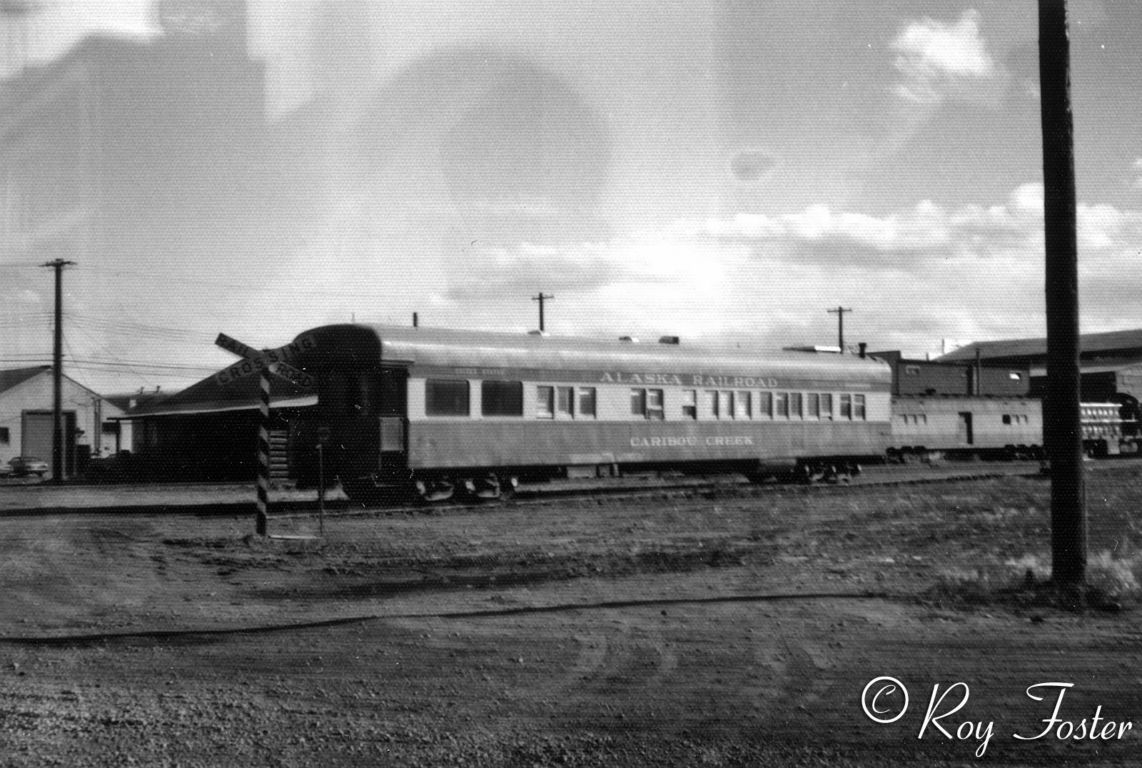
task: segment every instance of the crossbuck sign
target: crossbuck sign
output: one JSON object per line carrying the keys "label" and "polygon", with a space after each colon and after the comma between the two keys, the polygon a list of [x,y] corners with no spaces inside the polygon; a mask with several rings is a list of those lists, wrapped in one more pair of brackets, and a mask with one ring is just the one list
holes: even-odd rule
{"label": "crossbuck sign", "polygon": [[215,380],[222,385],[227,385],[235,380],[265,370],[304,389],[311,389],[314,384],[313,377],[288,363],[302,353],[316,348],[316,341],[310,334],[300,337],[291,343],[275,349],[256,350],[220,332],[215,342],[219,346],[243,358],[242,360],[215,374]]}

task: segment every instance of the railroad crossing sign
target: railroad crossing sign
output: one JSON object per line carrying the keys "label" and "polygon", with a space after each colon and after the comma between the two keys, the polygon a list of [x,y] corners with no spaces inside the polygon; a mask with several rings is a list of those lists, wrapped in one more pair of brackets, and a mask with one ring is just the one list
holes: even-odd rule
{"label": "railroad crossing sign", "polygon": [[259,372],[259,405],[260,419],[257,446],[256,511],[256,531],[258,535],[267,535],[270,480],[269,476],[270,454],[269,432],[270,424],[270,374],[276,375],[303,388],[312,388],[314,382],[310,375],[294,367],[287,362],[294,359],[303,352],[316,348],[316,340],[309,333],[284,346],[276,349],[258,351],[224,334],[219,334],[215,343],[244,359],[217,374],[215,378],[220,385],[226,385],[239,378]]}
{"label": "railroad crossing sign", "polygon": [[265,370],[304,389],[311,389],[314,384],[313,377],[288,363],[301,353],[316,348],[316,340],[310,335],[305,335],[286,345],[275,349],[257,350],[220,332],[214,343],[244,359],[215,374],[215,380],[223,386],[237,379]]}

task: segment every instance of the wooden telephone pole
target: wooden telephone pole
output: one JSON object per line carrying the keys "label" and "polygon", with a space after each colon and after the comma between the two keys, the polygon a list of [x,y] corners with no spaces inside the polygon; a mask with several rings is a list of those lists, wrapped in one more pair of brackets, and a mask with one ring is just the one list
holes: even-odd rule
{"label": "wooden telephone pole", "polygon": [[53,268],[55,273],[54,339],[53,360],[53,428],[52,451],[52,483],[62,483],[64,476],[64,449],[65,441],[62,414],[62,271],[64,267],[76,263],[62,259],[56,259],[40,266]]}
{"label": "wooden telephone pole", "polygon": [[843,318],[845,313],[854,311],[850,308],[844,308],[843,306],[839,306],[834,309],[827,310],[828,313],[832,314],[834,313],[838,315],[838,346],[842,355],[845,351],[844,340],[844,331]]}
{"label": "wooden telephone pole", "polygon": [[1081,388],[1076,204],[1066,0],[1039,0],[1039,57],[1044,180],[1046,318],[1047,322],[1047,388],[1044,404],[1044,442],[1051,468],[1052,578],[1058,586],[1082,587],[1087,561],[1087,528],[1081,433],[1080,392]]}

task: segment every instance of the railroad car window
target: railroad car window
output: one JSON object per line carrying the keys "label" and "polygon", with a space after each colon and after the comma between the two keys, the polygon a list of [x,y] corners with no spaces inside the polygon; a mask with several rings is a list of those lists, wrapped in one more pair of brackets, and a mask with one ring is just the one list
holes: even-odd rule
{"label": "railroad car window", "polygon": [[789,419],[789,410],[788,393],[782,392],[773,393],[774,417],[781,419]]}
{"label": "railroad car window", "polygon": [[789,403],[790,419],[801,419],[803,415],[803,400],[802,393],[798,393],[789,393]]}
{"label": "railroad car window", "polygon": [[833,395],[830,393],[822,393],[820,397],[820,408],[821,418],[824,420],[833,420]]}
{"label": "railroad car window", "polygon": [[685,419],[697,420],[697,395],[696,390],[682,390],[682,414]]}
{"label": "railroad car window", "polygon": [[1015,381],[1022,381],[1022,376],[1021,372],[1015,371],[1010,371],[1008,375],[1010,380]]}
{"label": "railroad car window", "polygon": [[426,414],[432,416],[469,416],[469,381],[462,380],[428,379],[425,384],[426,398],[425,402]]}
{"label": "railroad car window", "polygon": [[557,396],[557,413],[572,418],[574,417],[574,388],[561,386],[556,388]]}
{"label": "railroad car window", "polygon": [[647,407],[646,418],[653,420],[664,420],[664,398],[662,389],[649,389],[647,392]]}
{"label": "railroad car window", "polygon": [[706,404],[706,411],[712,418],[717,419],[719,415],[719,403],[717,391],[712,391],[708,390],[704,392]]}
{"label": "railroad car window", "polygon": [[920,374],[920,370],[919,366],[909,365],[905,367],[905,375],[915,376]]}
{"label": "railroad car window", "polygon": [[758,393],[757,414],[759,418],[767,419],[771,419],[773,415],[772,403],[773,403],[772,393],[764,391]]}
{"label": "railroad car window", "polygon": [[739,419],[750,419],[752,416],[752,400],[750,392],[742,391],[736,393],[735,400],[735,416]]}
{"label": "railroad car window", "polygon": [[554,387],[545,385],[539,385],[536,390],[537,394],[537,399],[536,412],[537,418],[543,418],[550,419],[554,418]]}
{"label": "railroad car window", "polygon": [[857,420],[862,421],[866,420],[866,399],[865,395],[853,395],[853,420]]}
{"label": "railroad car window", "polygon": [[719,417],[729,419],[735,418],[735,401],[733,392],[726,391],[718,392]]}
{"label": "railroad car window", "polygon": [[582,387],[578,389],[579,405],[578,409],[580,417],[595,418],[596,414],[596,387]]}
{"label": "railroad car window", "polygon": [[1012,424],[1012,416],[1009,414],[1002,414],[1002,422],[1004,425],[1008,425]]}
{"label": "railroad car window", "polygon": [[646,416],[646,389],[631,389],[631,415]]}
{"label": "railroad car window", "polygon": [[820,395],[817,393],[807,393],[805,403],[806,408],[805,413],[805,417],[810,420],[819,420],[820,416]]}
{"label": "railroad car window", "polygon": [[0,427],[0,444],[9,444],[10,440],[10,433],[8,427]]}
{"label": "railroad car window", "polygon": [[481,384],[482,406],[482,414],[490,416],[523,416],[523,381],[512,381],[484,380]]}
{"label": "railroad car window", "polygon": [[842,394],[840,397],[840,419],[845,420],[852,420],[852,395]]}

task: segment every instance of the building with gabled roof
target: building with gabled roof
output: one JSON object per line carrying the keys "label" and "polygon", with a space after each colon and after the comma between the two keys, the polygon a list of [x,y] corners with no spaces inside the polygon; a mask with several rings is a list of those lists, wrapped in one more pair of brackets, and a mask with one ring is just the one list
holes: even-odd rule
{"label": "building with gabled roof", "polygon": [[[0,370],[0,463],[6,463],[15,456],[35,456],[51,463],[52,454],[53,410],[53,378],[51,366],[44,365],[14,369]],[[108,455],[119,450],[118,428],[114,419],[125,411],[106,398],[63,374],[61,378],[61,398],[64,433],[64,475],[70,477],[82,472],[89,458]]]}

